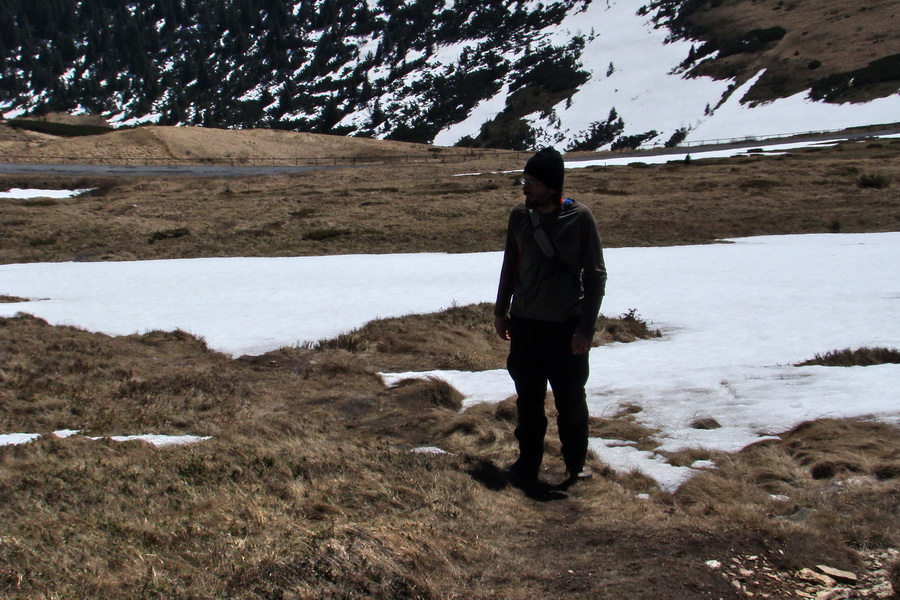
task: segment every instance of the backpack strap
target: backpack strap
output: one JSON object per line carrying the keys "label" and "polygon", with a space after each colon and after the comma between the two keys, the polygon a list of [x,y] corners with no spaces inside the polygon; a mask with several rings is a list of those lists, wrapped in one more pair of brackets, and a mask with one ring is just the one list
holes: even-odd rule
{"label": "backpack strap", "polygon": [[533,236],[536,242],[543,252],[548,258],[554,258],[558,255],[547,233],[540,222],[540,217],[536,211],[530,208],[528,211],[530,217],[534,232]]}

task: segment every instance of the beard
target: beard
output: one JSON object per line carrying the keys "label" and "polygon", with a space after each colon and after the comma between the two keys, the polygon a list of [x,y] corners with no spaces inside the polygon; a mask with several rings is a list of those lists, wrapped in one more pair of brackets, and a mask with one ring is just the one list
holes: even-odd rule
{"label": "beard", "polygon": [[543,203],[536,198],[532,197],[525,199],[525,204],[526,208],[534,210],[539,208]]}
{"label": "beard", "polygon": [[555,193],[549,190],[545,193],[541,193],[528,195],[525,196],[525,204],[526,208],[534,210],[544,208],[553,207],[556,203]]}

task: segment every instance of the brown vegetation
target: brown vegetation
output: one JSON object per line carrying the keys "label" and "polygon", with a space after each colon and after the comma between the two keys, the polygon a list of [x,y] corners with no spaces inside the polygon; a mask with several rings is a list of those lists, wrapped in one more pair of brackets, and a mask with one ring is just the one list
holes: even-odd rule
{"label": "brown vegetation", "polygon": [[[821,564],[860,573],[859,586],[874,585],[862,561],[875,549],[896,546],[897,451],[900,431],[864,420],[812,423],[735,455],[711,454],[718,468],[692,480],[673,496],[660,492],[646,477],[611,472],[595,462],[596,479],[531,502],[509,486],[499,470],[514,457],[512,401],[459,411],[459,394],[441,382],[411,381],[386,389],[362,358],[339,349],[286,349],[271,355],[234,360],[206,349],[202,342],[180,332],[112,338],[21,316],[0,321],[0,354],[5,357],[0,392],[3,430],[48,432],[78,424],[88,436],[142,432],[212,434],[212,440],[188,446],[155,449],[145,443],[45,437],[31,444],[0,448],[0,515],[5,525],[0,551],[0,585],[5,597],[231,598],[314,597],[445,598],[449,597],[742,598],[745,590],[781,598],[812,585],[797,577],[801,568]],[[595,435],[631,423],[636,407],[624,407],[620,414],[591,423]],[[766,567],[740,573],[727,567],[751,560]],[[548,459],[546,479],[562,479],[562,466]],[[425,445],[442,447],[447,454],[410,451]],[[558,451],[551,426],[548,451]],[[708,567],[710,559],[726,565],[725,571]]]}
{"label": "brown vegetation", "polygon": [[[735,40],[755,30],[780,27],[785,30],[784,38],[751,52],[736,53],[703,63],[694,70],[693,74],[736,79],[738,86],[762,71],[766,71],[747,96],[748,101],[762,102],[807,91],[818,81],[827,76],[846,73],[865,67],[874,61],[895,52],[900,45],[897,23],[900,16],[896,3],[891,0],[869,0],[863,3],[848,3],[841,0],[819,0],[815,2],[792,0],[717,1],[696,4],[702,6],[687,19],[703,39]],[[899,83],[895,80],[852,91],[839,98],[841,102],[865,100],[897,93]]]}
{"label": "brown vegetation", "polygon": [[[459,148],[442,148],[410,143],[276,130],[233,130],[193,127],[166,127],[152,126],[120,130],[96,136],[65,138],[11,128],[0,125],[0,154],[29,162],[55,162],[124,163],[147,162],[151,164],[186,160],[241,164],[251,163],[252,159],[263,160],[269,164],[307,164],[306,159],[394,157],[399,156],[414,159],[432,158],[436,155],[451,157],[463,157],[471,151]],[[79,119],[80,123],[96,122],[88,117]]]}
{"label": "brown vegetation", "polygon": [[[0,320],[0,431],[44,433],[35,443],[0,448],[0,596],[7,598],[551,598],[670,599],[816,596],[816,592],[889,594],[900,536],[900,430],[865,420],[828,420],[805,424],[733,455],[696,448],[668,457],[673,464],[688,465],[701,458],[716,464],[670,495],[641,473],[616,473],[592,458],[595,479],[566,488],[551,485],[564,477],[552,419],[542,493],[529,495],[510,487],[501,469],[514,459],[514,400],[460,410],[460,393],[439,380],[410,380],[386,388],[378,371],[502,367],[506,348],[491,330],[489,304],[454,307],[441,313],[380,320],[333,340],[236,360],[210,350],[199,340],[181,331],[110,337],[23,316]],[[510,163],[466,165],[484,174],[458,178],[451,167],[370,167],[267,178],[201,179],[52,179],[36,176],[4,177],[0,185],[12,187],[98,187],[92,195],[64,201],[0,201],[0,262],[357,252],[499,250],[510,205],[520,197],[511,174],[493,172],[522,166]],[[899,143],[869,141],[792,155],[569,171],[569,194],[592,205],[608,245],[703,243],[736,235],[822,231],[888,231],[900,227],[899,187],[858,187],[859,174],[879,171],[897,180]],[[590,421],[592,435],[634,441],[639,449],[656,449],[656,432],[642,425],[636,403]],[[636,312],[600,320],[598,342],[634,342],[656,334]],[[107,436],[139,433],[210,435],[207,442],[159,449],[142,442],[112,442]],[[852,572],[857,581],[827,581],[817,564]],[[76,428],[83,434],[60,440],[51,431]],[[716,427],[709,419],[697,419],[696,427]],[[444,453],[413,450],[438,446]]]}
{"label": "brown vegetation", "polygon": [[[95,188],[87,195],[71,199],[0,201],[0,262],[151,259],[211,256],[282,256],[354,253],[495,251],[502,249],[509,207],[522,199],[515,173],[522,161],[497,157],[463,164],[382,165],[321,171],[273,177],[221,178],[79,178],[30,175],[0,176],[0,187]],[[833,148],[811,148],[773,157],[755,155],[726,159],[679,161],[666,164],[569,169],[566,193],[590,206],[597,217],[605,243],[608,247],[705,243],[721,238],[766,234],[889,231],[900,229],[900,186],[859,187],[860,174],[873,173],[900,181],[900,140],[846,142]],[[478,174],[459,177],[461,170]]]}
{"label": "brown vegetation", "polygon": [[[374,320],[359,329],[343,334],[334,339],[319,341],[314,347],[318,350],[345,350],[364,359],[369,366],[383,372],[438,370],[458,370],[475,371],[505,368],[507,344],[495,335],[493,325],[493,303],[482,303],[477,305],[455,306],[437,313]],[[613,318],[601,315],[597,322],[594,345],[616,342],[627,342],[661,336],[660,331],[651,329],[636,312],[632,312]]]}
{"label": "brown vegetation", "polygon": [[892,363],[900,365],[900,350],[892,348],[876,348],[847,349],[830,351],[822,355],[818,354],[812,359],[800,363],[796,366],[809,366],[813,365],[830,366],[867,366]]}

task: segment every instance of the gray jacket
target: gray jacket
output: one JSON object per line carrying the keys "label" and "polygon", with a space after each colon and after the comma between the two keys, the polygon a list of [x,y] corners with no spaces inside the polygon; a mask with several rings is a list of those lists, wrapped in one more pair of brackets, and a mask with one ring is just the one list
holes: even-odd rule
{"label": "gray jacket", "polygon": [[545,230],[555,252],[553,257],[547,257],[534,236],[535,230],[524,203],[517,204],[510,213],[505,251],[494,314],[504,317],[510,315],[523,318],[555,322],[562,322],[575,315],[580,315],[578,331],[592,337],[604,293],[607,276],[600,237],[594,217],[588,207],[573,200],[567,199],[558,210],[543,220],[539,227]]}

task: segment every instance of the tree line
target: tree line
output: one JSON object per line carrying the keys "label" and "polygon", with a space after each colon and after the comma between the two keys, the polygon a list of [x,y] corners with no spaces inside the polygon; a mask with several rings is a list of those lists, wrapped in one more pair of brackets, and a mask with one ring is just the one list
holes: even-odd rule
{"label": "tree line", "polygon": [[[119,115],[122,120],[151,118],[161,125],[183,124],[223,127],[266,127],[384,137],[427,143],[442,128],[463,118],[480,101],[496,93],[505,80],[520,88],[573,88],[583,80],[578,47],[541,45],[527,61],[505,59],[518,44],[543,27],[560,22],[570,8],[591,0],[560,0],[533,7],[523,1],[485,0],[367,0],[227,0],[219,3],[191,0],[0,0],[0,107],[24,109],[34,116],[49,111],[80,110],[102,115]],[[469,46],[455,62],[428,69],[430,59],[442,48],[464,42]]]}

